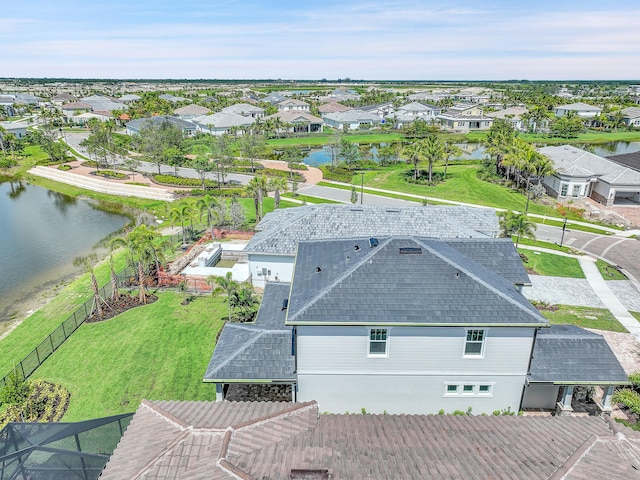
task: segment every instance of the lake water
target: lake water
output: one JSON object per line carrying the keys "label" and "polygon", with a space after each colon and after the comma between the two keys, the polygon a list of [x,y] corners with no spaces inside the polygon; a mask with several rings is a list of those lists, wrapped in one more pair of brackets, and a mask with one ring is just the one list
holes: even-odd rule
{"label": "lake water", "polygon": [[101,240],[126,225],[129,219],[121,215],[107,213],[97,209],[89,202],[24,183],[6,182],[0,184],[0,335],[3,329],[3,323],[11,320],[14,315],[24,316],[26,312],[20,311],[20,303],[39,295],[44,287],[53,285],[77,270],[73,265],[73,259],[79,255],[86,254]]}
{"label": "lake water", "polygon": [[[618,154],[629,153],[640,151],[640,142],[626,142],[618,141],[616,142],[610,142],[602,144],[593,145],[594,153],[604,157]],[[464,152],[459,158],[466,159],[471,159],[482,160],[485,156],[485,148],[481,143],[468,142],[466,143],[459,143],[455,144]],[[330,163],[331,159],[324,149],[310,151],[304,161],[305,164],[316,167],[322,165]],[[536,146],[545,146],[541,144]]]}

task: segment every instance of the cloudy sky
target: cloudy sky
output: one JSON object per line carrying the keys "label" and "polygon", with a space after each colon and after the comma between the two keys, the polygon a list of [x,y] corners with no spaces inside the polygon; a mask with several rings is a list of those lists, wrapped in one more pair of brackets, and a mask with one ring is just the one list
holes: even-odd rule
{"label": "cloudy sky", "polygon": [[160,78],[283,79],[446,79],[467,80],[546,79],[640,79],[640,0],[553,0],[420,1],[416,0],[181,0],[25,0],[6,2],[0,16],[0,77]]}

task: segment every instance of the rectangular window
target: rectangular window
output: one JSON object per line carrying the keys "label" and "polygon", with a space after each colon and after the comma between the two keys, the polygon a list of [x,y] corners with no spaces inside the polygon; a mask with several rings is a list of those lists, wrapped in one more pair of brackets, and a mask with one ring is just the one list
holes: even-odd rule
{"label": "rectangular window", "polygon": [[561,187],[561,191],[560,196],[565,197],[567,196],[568,190],[568,184],[562,184]]}
{"label": "rectangular window", "polygon": [[445,387],[444,396],[478,396],[493,397],[493,383],[484,384],[476,383],[470,383],[456,382],[454,383],[445,383]]}
{"label": "rectangular window", "polygon": [[580,194],[581,186],[579,185],[574,185],[573,187],[572,196],[574,197],[578,197]]}
{"label": "rectangular window", "polygon": [[382,329],[374,328],[369,330],[369,356],[386,356],[388,353],[388,344],[387,346],[388,338],[388,333],[387,329]]}
{"label": "rectangular window", "polygon": [[474,385],[463,385],[463,394],[473,394],[474,390]]}
{"label": "rectangular window", "polygon": [[471,329],[467,331],[464,352],[464,356],[482,356],[483,352],[483,347],[485,335],[485,330],[481,329]]}
{"label": "rectangular window", "polygon": [[457,394],[458,392],[458,385],[454,385],[451,384],[447,385],[446,392],[448,394]]}
{"label": "rectangular window", "polygon": [[478,394],[483,395],[489,395],[491,392],[491,386],[489,385],[479,385],[478,390]]}

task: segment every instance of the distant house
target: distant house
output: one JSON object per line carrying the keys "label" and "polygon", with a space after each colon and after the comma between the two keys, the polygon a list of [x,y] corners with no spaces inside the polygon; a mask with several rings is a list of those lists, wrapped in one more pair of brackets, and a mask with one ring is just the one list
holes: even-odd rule
{"label": "distant house", "polygon": [[265,113],[264,109],[258,106],[250,104],[243,103],[239,104],[235,104],[228,107],[222,109],[220,113],[230,113],[256,119],[264,117]]}
{"label": "distant house", "polygon": [[73,102],[77,102],[78,100],[77,98],[72,95],[65,93],[61,93],[51,97],[50,101],[53,105],[60,106],[64,104],[65,103]]}
{"label": "distant house", "polygon": [[440,108],[432,105],[428,105],[417,102],[412,102],[398,108],[389,118],[393,118],[396,128],[400,128],[405,125],[419,119],[423,120],[429,123],[431,122],[435,122],[437,117],[442,111]]}
{"label": "distant house", "polygon": [[240,133],[246,130],[255,123],[255,118],[249,116],[245,116],[229,112],[220,112],[213,114],[194,118],[193,122],[197,125],[198,131],[214,135],[221,135],[231,133],[236,130]]}
{"label": "distant house", "polygon": [[275,114],[265,117],[265,120],[276,118],[280,119],[281,122],[292,125],[286,129],[287,131],[297,133],[311,133],[322,132],[323,128],[323,119],[316,117],[305,111],[292,109],[280,111]]}
{"label": "distant house", "polygon": [[140,100],[142,97],[138,95],[134,94],[128,94],[121,96],[119,99],[120,102],[127,104]]}
{"label": "distant house", "polygon": [[104,111],[123,110],[127,110],[128,106],[125,104],[109,97],[98,95],[92,95],[94,96],[85,97],[81,99],[81,103],[87,104],[91,106],[91,111]]}
{"label": "distant house", "polygon": [[[404,480],[429,479],[525,479],[532,480],[637,479],[640,434],[610,419],[599,417],[469,416],[425,415],[413,416],[395,415],[325,414],[318,403],[262,402],[143,401],[101,474],[100,480],[141,479],[278,479],[305,480],[385,479]],[[386,393],[382,384],[379,392]]]}
{"label": "distant house", "polygon": [[461,131],[486,130],[490,129],[493,124],[494,119],[490,117],[480,116],[473,116],[465,114],[453,114],[446,112],[437,116],[437,119],[443,127],[450,130]]}
{"label": "distant house", "polygon": [[624,124],[629,127],[640,127],[640,107],[628,107],[621,110],[623,117]]}
{"label": "distant house", "polygon": [[526,299],[517,286],[529,281],[513,243],[502,238],[436,239],[411,236],[349,238],[298,242],[291,283],[268,282],[256,324],[244,329],[225,325],[203,379],[217,384],[217,399],[223,398],[229,383],[291,384],[294,401],[317,401],[322,411],[419,414],[473,410],[474,415],[504,410],[516,412],[524,408],[555,408],[560,386],[564,387],[558,412],[569,413],[575,385],[597,385],[606,388],[601,407],[607,411],[614,385],[627,384],[627,376],[603,337],[575,327],[550,327],[547,321]]}
{"label": "distant house", "polygon": [[324,114],[322,117],[325,124],[334,128],[346,130],[356,130],[366,128],[372,128],[380,124],[381,118],[376,114],[363,111],[359,109],[349,110],[349,111]]}
{"label": "distant house", "polygon": [[178,103],[182,102],[189,101],[189,99],[183,97],[175,96],[171,94],[161,94],[157,97],[172,103]]}
{"label": "distant house", "polygon": [[523,120],[523,116],[528,113],[528,109],[524,107],[515,106],[494,112],[489,112],[484,115],[490,118],[497,119],[501,119],[506,121],[512,125],[515,129],[520,131],[524,131],[528,129],[528,124]]}
{"label": "distant house", "polygon": [[11,117],[16,115],[15,101],[15,97],[11,95],[0,95],[0,113],[4,112],[7,116]]}
{"label": "distant house", "polygon": [[90,104],[83,102],[72,102],[64,104],[60,108],[62,113],[67,119],[71,119],[72,117],[76,116],[81,113],[89,112],[94,108]]}
{"label": "distant house", "polygon": [[[0,127],[2,127],[7,134],[13,134],[16,138],[21,139],[26,137],[28,129],[28,124],[24,122],[0,122]],[[0,131],[0,138],[2,134]]]}
{"label": "distant house", "polygon": [[322,104],[318,107],[318,111],[321,115],[323,114],[339,112],[344,112],[353,109],[353,107],[349,107],[341,104],[334,101],[335,102],[330,102]]}
{"label": "distant house", "polygon": [[364,205],[360,206],[319,204],[279,210],[269,213],[256,227],[256,233],[244,249],[248,257],[253,284],[260,287],[264,286],[267,281],[290,281],[293,273],[293,267],[297,245],[299,241],[397,234],[428,236],[434,238],[487,238],[496,237],[499,233],[498,220],[493,210],[462,207],[436,206],[422,207],[389,207]]}
{"label": "distant house", "polygon": [[159,125],[165,122],[168,122],[180,128],[184,135],[188,137],[194,136],[197,132],[197,128],[195,124],[189,121],[183,120],[179,118],[171,116],[156,116],[146,118],[136,119],[126,123],[126,131],[128,135],[132,135],[139,134],[142,129],[147,125],[151,124],[155,125]]}
{"label": "distant house", "polygon": [[104,112],[100,113],[96,112],[85,112],[77,115],[73,115],[69,120],[73,123],[80,126],[85,125],[91,120],[96,120],[101,122],[105,122],[111,120],[112,118],[109,112]]}
{"label": "distant house", "polygon": [[273,92],[260,99],[261,102],[269,103],[273,105],[276,105],[281,102],[287,99],[287,97],[284,93],[280,92]]}
{"label": "distant house", "polygon": [[558,198],[567,199],[589,197],[606,206],[627,202],[640,203],[640,172],[599,156],[570,145],[544,147],[537,150],[552,160],[556,170],[555,174],[544,178],[543,183],[549,194]]}
{"label": "distant house", "polygon": [[579,102],[570,104],[562,105],[555,107],[554,111],[555,117],[561,117],[568,114],[570,112],[574,112],[578,116],[582,118],[589,119],[593,118],[601,114],[602,110],[603,109],[584,103]]}
{"label": "distant house", "polygon": [[381,119],[383,119],[394,111],[392,102],[384,102],[378,104],[366,105],[357,107],[358,110],[377,115]]}
{"label": "distant house", "polygon": [[286,99],[276,104],[279,111],[295,110],[302,111],[309,111],[310,107],[309,103],[298,99]]}
{"label": "distant house", "polygon": [[196,117],[206,115],[212,112],[210,109],[199,105],[193,104],[188,105],[174,110],[174,115],[184,120],[192,120]]}

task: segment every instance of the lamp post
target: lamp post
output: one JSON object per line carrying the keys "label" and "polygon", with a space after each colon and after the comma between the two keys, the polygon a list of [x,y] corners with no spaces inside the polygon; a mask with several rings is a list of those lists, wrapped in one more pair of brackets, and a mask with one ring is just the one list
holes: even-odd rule
{"label": "lamp post", "polygon": [[563,242],[566,229],[567,221],[567,217],[565,217],[564,220],[562,229],[562,233],[560,245],[561,247],[563,244]]}
{"label": "lamp post", "polygon": [[361,186],[360,201],[361,206],[363,203],[363,188],[364,176],[365,172],[361,171],[363,172],[359,172],[361,176]]}

